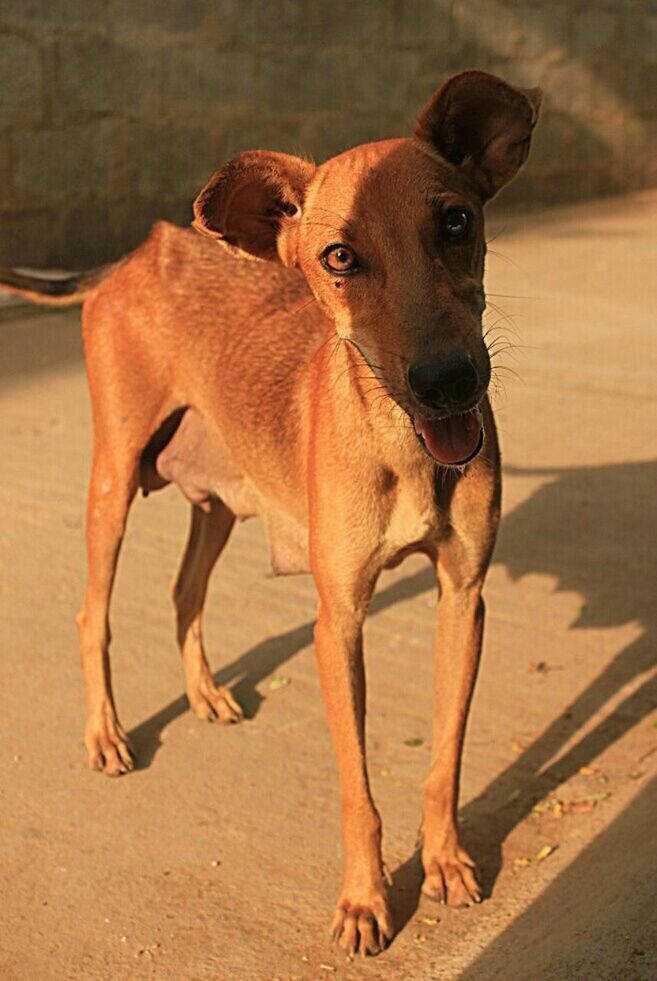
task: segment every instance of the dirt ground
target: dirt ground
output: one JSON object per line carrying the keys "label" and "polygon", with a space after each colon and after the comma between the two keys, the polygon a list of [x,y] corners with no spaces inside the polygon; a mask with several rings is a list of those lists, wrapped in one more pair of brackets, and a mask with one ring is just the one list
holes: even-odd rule
{"label": "dirt ground", "polygon": [[384,854],[395,878],[391,896],[399,933],[390,950],[376,960],[351,962],[328,944],[327,927],[339,888],[341,859],[337,779],[310,646],[315,596],[310,578],[271,579],[260,525],[238,527],[213,579],[207,617],[209,647],[220,681],[232,684],[249,718],[231,729],[203,725],[187,711],[166,590],[184,541],[188,508],[172,489],[135,504],[114,595],[113,660],[119,711],[137,749],[139,770],[115,781],[88,771],[82,741],[83,704],[74,619],[84,587],[83,509],[90,454],[90,426],[76,312],[31,316],[19,308],[0,324],[0,643],[3,655],[0,694],[0,977],[15,979],[347,979],[632,979],[657,977],[657,916],[655,906],[657,773],[656,554],[657,508],[655,310],[657,298],[657,192],[498,222],[487,275],[491,306],[486,320],[518,347],[503,356],[496,402],[505,458],[505,518],[487,590],[489,616],[484,658],[465,749],[461,808],[467,845],[480,862],[487,900],[478,908],[455,912],[419,899],[419,865],[413,849],[420,816],[420,787],[428,764],[435,587],[426,564],[410,560],[380,583],[366,634],[370,691],[368,734],[374,792],[384,820]]}

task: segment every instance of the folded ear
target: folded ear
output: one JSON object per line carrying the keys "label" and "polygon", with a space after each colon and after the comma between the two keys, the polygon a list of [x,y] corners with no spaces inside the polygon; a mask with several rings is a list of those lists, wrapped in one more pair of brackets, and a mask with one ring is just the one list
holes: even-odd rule
{"label": "folded ear", "polygon": [[260,151],[248,151],[236,157],[214,175],[195,200],[193,208],[195,218],[193,224],[200,231],[223,242],[231,250],[250,257],[282,261],[286,265],[294,265],[296,261],[296,234],[307,187],[316,167],[300,158],[281,153]]}
{"label": "folded ear", "polygon": [[540,89],[522,90],[509,85],[499,78],[486,72],[473,70],[457,74],[439,88],[420,113],[414,131],[416,137],[431,144],[445,159],[462,169],[476,185],[484,201],[491,198],[513,178],[528,156],[532,132],[538,117],[542,94]]}

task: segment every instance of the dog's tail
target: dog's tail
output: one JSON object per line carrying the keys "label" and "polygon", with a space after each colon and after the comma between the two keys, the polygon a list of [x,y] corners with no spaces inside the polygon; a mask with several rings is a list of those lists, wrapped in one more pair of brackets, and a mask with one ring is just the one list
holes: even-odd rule
{"label": "dog's tail", "polygon": [[110,264],[81,273],[68,274],[63,276],[26,272],[16,269],[0,269],[0,288],[37,304],[59,307],[69,306],[82,303],[85,298],[108,274],[114,266]]}

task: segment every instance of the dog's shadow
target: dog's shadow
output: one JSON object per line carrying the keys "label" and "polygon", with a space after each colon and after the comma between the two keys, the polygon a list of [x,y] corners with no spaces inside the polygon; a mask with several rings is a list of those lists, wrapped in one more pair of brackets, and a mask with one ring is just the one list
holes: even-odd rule
{"label": "dog's shadow", "polygon": [[[545,478],[538,490],[504,519],[495,558],[516,581],[530,573],[542,573],[554,578],[558,589],[576,593],[582,600],[580,614],[570,629],[616,627],[628,624],[640,625],[641,635],[616,655],[590,684],[576,694],[542,733],[511,765],[494,777],[484,791],[462,808],[465,844],[478,859],[485,895],[490,895],[499,874],[503,845],[510,832],[530,813],[536,802],[595,758],[657,707],[657,679],[653,674],[633,688],[611,712],[573,743],[574,736],[619,692],[657,664],[654,584],[657,580],[657,557],[653,546],[657,521],[657,461],[596,467],[527,471],[508,469],[506,473]],[[215,675],[218,682],[225,684],[239,678],[234,690],[250,716],[256,713],[260,701],[256,685],[312,641],[312,622],[262,642]],[[391,899],[396,925],[400,930],[417,909],[422,878],[417,850],[393,872]],[[141,724],[130,734],[143,767],[149,765],[158,749],[162,729],[188,708],[183,696]],[[375,613],[435,587],[434,573],[428,568],[381,590],[375,597],[370,610]],[[558,662],[568,666],[567,636],[558,650]]]}
{"label": "dog's shadow", "polygon": [[[257,686],[297,653],[312,644],[314,621],[309,621],[284,633],[266,639],[243,654],[231,663],[216,671],[213,676],[217,684],[229,685],[243,709],[246,720],[254,718],[263,701]],[[149,767],[162,744],[162,731],[189,708],[186,696],[182,695],[133,729],[128,735],[137,755],[137,769],[145,769]],[[400,602],[436,588],[435,574],[429,567],[409,577],[394,583],[377,593],[370,606],[370,612],[375,614]]]}
{"label": "dog's shadow", "polygon": [[[657,525],[657,461],[541,471],[507,470],[510,475],[545,476],[548,480],[524,503],[508,515],[504,521],[495,560],[505,566],[514,580],[534,571],[554,578],[557,589],[581,596],[580,612],[570,629],[599,629],[630,625],[641,630],[639,636],[616,655],[590,683],[577,692],[542,733],[474,799],[462,809],[467,842],[479,859],[485,893],[490,895],[502,863],[502,847],[509,833],[529,814],[536,803],[591,762],[657,707],[657,678],[652,670],[657,664],[657,616],[653,589],[657,578],[657,556],[653,547]],[[575,742],[574,738],[604,706],[627,687],[630,692],[607,714]],[[568,668],[567,635],[553,659]]]}

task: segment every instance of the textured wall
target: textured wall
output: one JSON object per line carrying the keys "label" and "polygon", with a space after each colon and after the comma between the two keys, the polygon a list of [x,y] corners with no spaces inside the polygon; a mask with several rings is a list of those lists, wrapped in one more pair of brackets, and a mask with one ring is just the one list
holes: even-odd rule
{"label": "textured wall", "polygon": [[657,0],[314,0],[0,0],[0,263],[84,265],[117,255],[140,240],[158,216],[186,222],[192,199],[214,168],[241,149],[259,147],[308,152],[318,159],[356,142],[407,132],[417,109],[446,74],[468,67],[488,68],[519,84],[541,84],[546,92],[545,110],[529,169],[509,193],[508,201],[547,203],[657,182]]}

